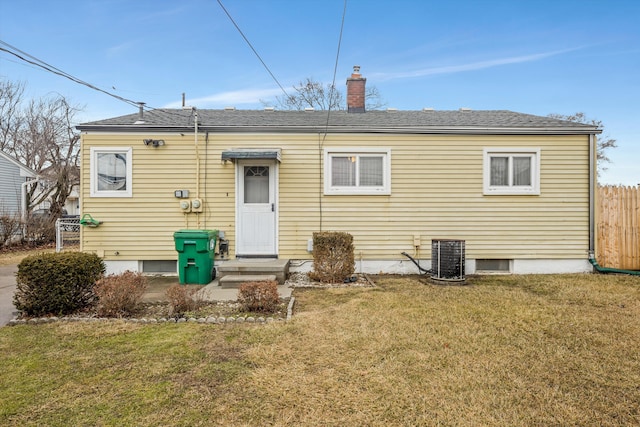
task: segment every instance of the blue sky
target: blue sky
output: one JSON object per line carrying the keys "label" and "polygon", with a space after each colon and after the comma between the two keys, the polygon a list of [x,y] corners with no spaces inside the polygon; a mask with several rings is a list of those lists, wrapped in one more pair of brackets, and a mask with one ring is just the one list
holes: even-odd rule
{"label": "blue sky", "polygon": [[[432,107],[443,111],[465,107],[480,110],[504,109],[540,115],[584,112],[588,117],[604,121],[605,134],[618,140],[618,147],[608,152],[612,162],[599,180],[603,183],[633,185],[640,184],[640,2],[636,0],[475,0],[348,0],[336,78],[337,87],[341,89],[356,63],[369,84],[377,87],[388,107],[408,110]],[[269,100],[283,93],[215,0],[50,0],[0,0],[0,39],[84,81],[125,98],[145,102],[150,107],[179,107],[183,91],[189,104],[202,108],[262,108],[261,100]],[[285,90],[308,77],[328,83],[333,76],[345,0],[220,0]],[[26,83],[28,97],[41,97],[57,91],[84,108],[78,121],[96,120],[136,112],[135,108],[119,100],[29,65],[6,53],[0,51],[0,78]]]}

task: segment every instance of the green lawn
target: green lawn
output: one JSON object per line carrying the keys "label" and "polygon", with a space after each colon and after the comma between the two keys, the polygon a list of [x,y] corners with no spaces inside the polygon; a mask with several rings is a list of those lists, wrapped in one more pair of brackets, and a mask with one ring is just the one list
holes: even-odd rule
{"label": "green lawn", "polygon": [[423,283],[416,277],[374,277],[379,288],[297,290],[294,320],[266,325],[146,324],[112,322],[39,324],[0,328],[0,425],[26,426],[221,425],[387,426],[392,425],[639,425],[640,417],[640,277],[562,274],[558,276],[493,276],[471,279],[469,286],[439,286]]}

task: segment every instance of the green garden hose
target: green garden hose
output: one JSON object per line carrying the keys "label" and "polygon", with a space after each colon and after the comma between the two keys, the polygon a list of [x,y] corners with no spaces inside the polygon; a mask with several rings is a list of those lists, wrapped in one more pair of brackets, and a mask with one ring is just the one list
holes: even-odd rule
{"label": "green garden hose", "polygon": [[589,256],[589,261],[597,272],[605,274],[611,273],[614,274],[627,274],[631,275],[640,276],[640,271],[634,270],[627,270],[604,267],[601,267],[597,262],[593,256]]}

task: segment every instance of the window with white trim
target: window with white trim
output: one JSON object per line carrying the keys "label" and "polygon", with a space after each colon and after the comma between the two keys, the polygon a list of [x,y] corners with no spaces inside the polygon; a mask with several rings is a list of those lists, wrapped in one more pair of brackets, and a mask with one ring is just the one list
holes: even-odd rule
{"label": "window with white trim", "polygon": [[484,195],[490,195],[494,194],[501,195],[540,195],[540,148],[484,148]]}
{"label": "window with white trim", "polygon": [[112,147],[92,147],[90,151],[90,193],[91,197],[132,197],[132,148]]}
{"label": "window with white trim", "polygon": [[391,191],[390,175],[391,155],[390,150],[351,148],[342,148],[340,149],[325,149],[324,168],[324,178],[325,194],[343,195],[373,194],[388,195]]}

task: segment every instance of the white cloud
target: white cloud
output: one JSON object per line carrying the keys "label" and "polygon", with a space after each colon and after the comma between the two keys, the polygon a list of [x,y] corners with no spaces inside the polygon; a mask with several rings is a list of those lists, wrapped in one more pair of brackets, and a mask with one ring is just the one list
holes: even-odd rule
{"label": "white cloud", "polygon": [[[231,106],[235,106],[245,104],[255,104],[259,103],[261,99],[267,99],[275,96],[281,93],[280,89],[276,88],[274,89],[250,89],[224,92],[198,98],[191,99],[187,99],[185,103],[190,106],[195,106],[199,108],[209,108]],[[181,102],[176,102],[165,105],[163,108],[181,108]]]}
{"label": "white cloud", "polygon": [[113,57],[118,56],[123,52],[127,52],[125,51],[129,50],[134,47],[136,42],[134,41],[128,41],[118,45],[108,48],[106,52],[108,57]]}
{"label": "white cloud", "polygon": [[398,79],[422,77],[441,74],[449,74],[483,69],[506,65],[537,61],[543,59],[576,50],[579,48],[570,49],[547,52],[535,54],[509,57],[463,64],[419,69],[405,72],[389,73],[384,73],[374,74],[375,79],[380,81]]}

